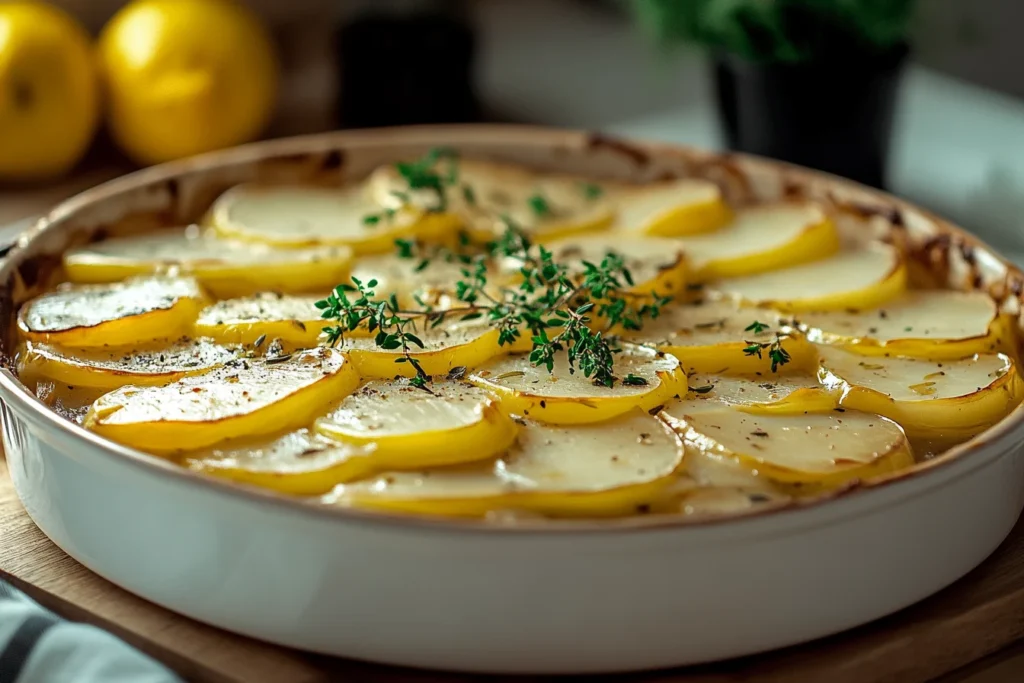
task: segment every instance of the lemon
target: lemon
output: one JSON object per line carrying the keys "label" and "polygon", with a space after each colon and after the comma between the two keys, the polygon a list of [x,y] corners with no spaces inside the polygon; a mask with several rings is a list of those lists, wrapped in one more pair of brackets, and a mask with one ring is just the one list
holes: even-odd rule
{"label": "lemon", "polygon": [[89,39],[85,31],[63,11],[35,2],[0,2],[0,178],[24,180],[57,175],[69,169],[81,158],[90,143],[98,121],[99,105],[96,71]]}
{"label": "lemon", "polygon": [[247,142],[257,136],[268,122],[274,105],[279,70],[270,38],[255,16],[241,5],[228,0],[136,0],[119,11],[104,28],[99,41],[100,65],[109,100],[109,126],[115,140],[124,151],[141,163],[157,163]]}

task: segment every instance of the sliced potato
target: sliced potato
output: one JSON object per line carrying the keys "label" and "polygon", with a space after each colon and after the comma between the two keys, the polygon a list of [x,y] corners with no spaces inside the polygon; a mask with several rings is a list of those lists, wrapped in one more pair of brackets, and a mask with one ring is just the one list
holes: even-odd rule
{"label": "sliced potato", "polygon": [[508,184],[493,188],[478,197],[476,203],[470,206],[466,216],[471,238],[479,242],[493,241],[506,230],[505,216],[509,218],[533,240],[544,242],[607,229],[612,223],[615,215],[615,208],[603,191],[591,189],[599,186],[578,178],[558,176],[538,176],[529,183],[518,185]]}
{"label": "sliced potato", "polygon": [[777,339],[776,335],[781,335],[782,348],[790,355],[789,363],[776,367],[777,373],[812,368],[816,355],[814,347],[784,324],[779,315],[767,310],[743,309],[730,301],[710,301],[694,305],[678,305],[665,308],[657,319],[645,321],[642,330],[625,332],[624,337],[630,341],[651,346],[677,357],[687,372],[739,375],[772,375],[769,349],[763,349],[760,356],[744,352],[752,344],[767,344]]}
{"label": "sliced potato", "polygon": [[831,258],[782,270],[741,278],[720,281],[711,286],[712,291],[738,299],[750,305],[767,306],[786,311],[822,311],[875,308],[887,303],[903,294],[907,287],[907,271],[904,261],[896,248],[883,244],[872,244],[862,248],[844,251]]}
{"label": "sliced potato", "polygon": [[[400,171],[397,164],[390,164],[379,167],[372,172],[367,182],[368,190],[374,201],[382,207],[397,210],[408,207],[437,216],[450,216],[452,220],[463,222],[467,214],[475,204],[487,209],[501,206],[505,212],[512,206],[512,199],[506,192],[492,196],[492,192],[499,192],[505,187],[519,187],[532,185],[536,176],[524,168],[510,165],[469,159],[455,160],[448,158],[440,158],[431,169],[443,179],[446,199],[443,206],[439,201],[438,193],[433,189],[411,188],[407,179]],[[462,191],[466,187],[473,188],[467,192]]]}
{"label": "sliced potato", "polygon": [[1003,354],[977,355],[967,359],[938,361],[901,358],[871,358],[830,347],[819,347],[821,357],[819,379],[822,383],[843,390],[841,405],[852,409],[877,413],[897,421],[912,437],[933,440],[963,441],[983,431],[1003,418],[1019,404],[1024,394],[1024,385],[1015,362]]}
{"label": "sliced potato", "polygon": [[707,180],[692,178],[684,178],[636,186],[616,188],[611,196],[618,210],[615,226],[620,230],[632,233],[638,232],[654,236],[674,237],[715,231],[728,223],[732,216],[732,212],[726,203],[718,186]]}
{"label": "sliced potato", "polygon": [[82,283],[101,283],[119,281],[134,275],[161,272],[193,274],[208,291],[220,298],[241,296],[260,291],[279,291],[289,293],[328,290],[347,280],[352,257],[352,250],[344,246],[320,246],[297,249],[283,249],[269,245],[217,239],[195,229],[164,230],[137,236],[111,239],[68,250],[64,255],[64,266],[70,281]]}
{"label": "sliced potato", "polygon": [[313,304],[323,296],[302,296],[265,292],[246,297],[219,301],[203,309],[199,314],[194,326],[196,336],[208,337],[223,343],[252,344],[261,337],[269,340],[278,339],[285,343],[300,346],[313,346],[317,344],[320,333],[326,322],[321,319],[321,313]]}
{"label": "sliced potato", "polygon": [[94,403],[84,421],[84,426],[114,441],[149,452],[161,453],[202,449],[230,439],[268,434],[295,429],[309,423],[331,405],[353,391],[358,386],[359,378],[352,364],[340,353],[331,349],[318,348],[297,353],[278,362],[263,360],[239,360],[199,376],[187,377],[163,387],[126,386],[107,394]]}
{"label": "sliced potato", "polygon": [[745,512],[752,509],[781,504],[791,500],[791,496],[783,487],[757,471],[734,459],[718,459],[687,443],[683,465],[687,476],[674,487],[678,492],[668,510],[692,517],[718,516]]}
{"label": "sliced potato", "polygon": [[[423,349],[414,344],[410,346],[410,356],[418,361],[426,374],[434,376],[444,376],[456,368],[475,368],[505,351],[498,344],[498,330],[482,320],[465,322],[446,322],[435,328],[419,324],[415,330],[409,328],[424,344]],[[391,379],[399,376],[412,377],[417,374],[414,367],[405,360],[402,348],[388,350],[378,346],[374,338],[345,337],[344,349],[363,377],[369,379]]]}
{"label": "sliced potato", "polygon": [[[573,274],[580,276],[585,272],[585,261],[597,265],[610,254],[622,258],[624,266],[630,273],[633,282],[621,281],[623,291],[645,297],[652,294],[659,296],[675,296],[685,289],[687,270],[682,244],[678,240],[650,237],[625,239],[621,234],[609,233],[557,241],[546,246],[553,254],[556,263],[565,263]],[[510,263],[505,268],[518,270],[518,264]]]}
{"label": "sliced potato", "polygon": [[85,415],[93,402],[105,393],[107,389],[72,386],[56,381],[41,377],[35,384],[33,391],[38,398],[60,416],[76,424],[81,425]]}
{"label": "sliced potato", "polygon": [[508,416],[504,415],[486,392],[465,382],[441,380],[433,381],[425,389],[415,388],[406,381],[379,380],[370,382],[345,399],[332,413],[317,420],[313,429],[327,437],[347,444],[376,446],[372,462],[375,471],[416,469],[459,464],[489,459],[507,450],[515,439],[516,425]]}
{"label": "sliced potato", "polygon": [[662,410],[666,415],[675,417],[697,411],[716,410],[726,406],[754,414],[800,414],[831,411],[838,407],[841,392],[837,389],[822,387],[812,375],[798,374],[789,374],[770,377],[747,378],[718,375],[695,374],[689,377],[690,391],[684,399],[669,401]]}
{"label": "sliced potato", "polygon": [[358,254],[382,253],[392,251],[395,239],[418,236],[420,212],[406,210],[382,211],[363,186],[336,188],[309,186],[273,186],[246,184],[235,187],[223,194],[211,209],[210,219],[215,230],[222,237],[292,248],[319,245],[345,245]]}
{"label": "sliced potato", "polygon": [[515,448],[492,464],[448,468],[419,472],[394,472],[340,488],[332,498],[341,504],[421,514],[479,517],[503,509],[527,510],[555,517],[589,517],[629,515],[657,503],[682,460],[682,449],[676,436],[658,420],[638,411],[607,422],[575,427],[559,427],[528,424],[520,432]]}
{"label": "sliced potato", "polygon": [[707,235],[687,237],[682,240],[695,280],[706,281],[721,278],[751,275],[780,269],[829,257],[839,250],[839,238],[834,225],[821,208],[814,204],[785,202],[752,207],[737,212],[732,223],[718,231]]}
{"label": "sliced potato", "polygon": [[[436,257],[423,266],[423,260],[416,258],[402,258],[394,254],[364,257],[358,260],[353,267],[351,276],[366,284],[376,279],[377,284],[373,289],[377,299],[384,299],[395,293],[402,307],[422,309],[424,305],[436,310],[444,310],[467,305],[458,300],[456,294],[458,280],[471,280],[461,273],[463,269],[473,270],[473,266],[468,266],[457,261]],[[493,269],[488,270],[488,279],[493,282],[495,278]]]}
{"label": "sliced potato", "polygon": [[176,338],[188,332],[205,297],[194,279],[158,276],[143,276],[118,283],[95,285],[66,286],[27,302],[19,312],[18,327],[24,339],[81,348],[126,345],[166,338]]}
{"label": "sliced potato", "polygon": [[[503,216],[510,218],[534,240],[547,240],[608,228],[614,217],[614,207],[602,192],[593,190],[594,184],[578,178],[540,175],[521,167],[474,160],[462,160],[458,165],[458,181],[447,189],[447,214],[458,216],[473,239],[479,242],[492,241],[506,230]],[[371,177],[370,185],[374,198],[383,205],[395,208],[411,205],[421,210],[438,209],[437,192],[410,190],[407,183],[394,166],[388,166],[377,170]],[[437,163],[442,176],[447,176],[450,161],[443,159]]]}
{"label": "sliced potato", "polygon": [[577,367],[574,373],[570,373],[566,351],[556,353],[553,370],[534,366],[526,355],[507,356],[493,360],[468,375],[472,382],[491,391],[498,397],[505,412],[552,424],[580,424],[604,421],[638,408],[646,411],[686,392],[686,376],[677,359],[638,346],[615,356],[614,374],[621,380],[612,387],[598,386]]}
{"label": "sliced potato", "polygon": [[304,428],[278,437],[264,437],[233,439],[206,450],[188,453],[181,460],[182,464],[192,470],[242,483],[258,486],[293,495],[317,495],[329,492],[337,485],[367,476],[374,472],[373,461],[375,450],[373,445],[357,445],[338,443]]}
{"label": "sliced potato", "polygon": [[881,416],[851,411],[800,415],[754,415],[730,408],[714,411],[701,411],[665,419],[680,432],[688,445],[717,460],[736,462],[780,484],[816,489],[833,487],[854,480],[886,474],[912,465],[914,461],[907,437],[899,425]]}
{"label": "sliced potato", "polygon": [[93,349],[73,350],[45,343],[27,342],[18,360],[19,373],[26,377],[44,377],[76,387],[114,389],[128,384],[144,386],[160,386],[180,379],[186,376],[203,373],[221,366],[237,357],[236,350],[206,340],[184,338],[166,346],[132,349]]}
{"label": "sliced potato", "polygon": [[[561,239],[571,235],[605,230],[612,225],[616,209],[599,185],[589,180],[568,176],[542,176],[532,194],[527,197],[526,208],[521,208],[511,213],[514,220],[518,217],[535,239],[542,241]],[[498,236],[504,229],[504,222],[499,226]]]}
{"label": "sliced potato", "polygon": [[766,483],[763,488],[757,488],[736,486],[708,487],[694,487],[682,495],[675,511],[689,518],[703,518],[729,516],[764,510],[783,505],[792,500],[792,496],[781,491],[767,488],[770,484]]}
{"label": "sliced potato", "polygon": [[937,360],[966,358],[977,353],[996,352],[1013,352],[1013,324],[1010,316],[1000,315],[992,298],[983,292],[960,292],[944,290],[924,290],[911,292],[876,309],[804,313],[798,320],[810,341],[840,346],[857,354],[877,356],[885,355],[914,357]]}

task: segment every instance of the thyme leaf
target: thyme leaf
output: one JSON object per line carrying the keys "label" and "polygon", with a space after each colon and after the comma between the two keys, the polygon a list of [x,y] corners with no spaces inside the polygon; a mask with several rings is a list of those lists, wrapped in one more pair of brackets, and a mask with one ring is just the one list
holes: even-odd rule
{"label": "thyme leaf", "polygon": [[[657,318],[673,299],[653,293],[643,296],[633,290],[634,280],[621,255],[609,252],[598,262],[569,263],[557,259],[552,251],[533,243],[526,232],[507,215],[495,216],[503,230],[495,241],[482,247],[472,244],[467,235],[460,235],[458,248],[428,247],[410,239],[395,240],[396,254],[403,259],[417,259],[417,273],[439,258],[458,265],[461,277],[455,282],[454,296],[463,306],[445,311],[435,311],[418,296],[413,297],[419,309],[402,310],[396,296],[379,297],[375,291],[376,281],[364,283],[353,277],[350,284],[339,284],[324,300],[315,302],[323,320],[335,323],[324,327],[324,342],[333,347],[344,343],[345,335],[363,326],[374,336],[374,343],[381,349],[401,352],[395,363],[407,363],[416,371],[409,383],[423,389],[431,381],[416,356],[425,343],[417,334],[418,323],[432,329],[444,323],[449,314],[464,320],[482,319],[498,330],[499,345],[513,345],[525,336],[531,343],[529,362],[553,372],[556,355],[565,352],[570,374],[581,373],[596,385],[611,387],[619,380],[614,373],[615,356],[619,353],[618,330],[640,330],[646,320]],[[428,211],[445,211],[450,204],[449,192],[459,192],[468,205],[476,205],[474,188],[459,181],[458,157],[452,150],[434,149],[418,160],[394,164],[409,191],[391,193],[405,203],[412,191],[425,191],[435,196]],[[496,259],[508,259],[519,265],[519,283],[497,286],[490,281],[491,265]],[[539,192],[528,199],[530,209],[538,216],[552,216],[555,210]],[[364,223],[371,225],[393,218],[395,209],[364,217]],[[588,198],[598,198],[604,191],[597,185],[583,184],[582,190]],[[643,378],[629,373],[621,382],[629,386],[647,385]]]}

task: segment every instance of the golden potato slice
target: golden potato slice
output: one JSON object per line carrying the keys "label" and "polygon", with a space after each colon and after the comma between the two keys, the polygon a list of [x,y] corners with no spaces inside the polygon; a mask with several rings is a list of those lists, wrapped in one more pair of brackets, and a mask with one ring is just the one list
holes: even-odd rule
{"label": "golden potato slice", "polygon": [[[474,266],[467,266],[456,260],[449,261],[439,257],[431,260],[422,269],[423,260],[418,258],[402,258],[394,254],[363,257],[354,264],[351,276],[366,284],[376,279],[377,284],[373,289],[377,299],[384,299],[395,293],[402,308],[421,310],[426,306],[434,310],[445,310],[467,305],[458,300],[456,294],[456,283],[461,280],[472,280],[461,273],[463,269],[473,270]],[[495,270],[489,269],[489,281],[494,281]]]}
{"label": "golden potato slice", "polygon": [[534,366],[526,354],[497,358],[468,375],[471,382],[492,392],[500,399],[502,411],[551,424],[580,424],[604,421],[637,408],[648,410],[686,392],[686,376],[677,359],[637,346],[615,356],[614,374],[620,379],[613,387],[598,386],[579,369],[570,374],[566,351],[556,353],[553,370]]}
{"label": "golden potato slice", "polygon": [[[410,346],[411,357],[417,359],[428,376],[443,376],[457,368],[475,368],[505,351],[498,344],[498,330],[482,320],[463,322],[446,322],[435,328],[422,324],[406,329],[418,337],[424,344],[423,349],[414,344]],[[374,338],[345,337],[344,349],[363,377],[369,379],[391,379],[399,376],[412,377],[417,374],[411,364],[405,361],[405,356],[401,348],[387,350],[378,346]]]}
{"label": "golden potato slice", "polygon": [[616,228],[621,231],[667,237],[690,235],[715,231],[728,223],[732,217],[732,212],[724,200],[720,188],[710,181],[692,178],[684,178],[653,183],[646,185],[620,187],[612,189],[612,198],[617,208]]}
{"label": "golden potato slice", "polygon": [[269,340],[278,339],[287,344],[299,346],[315,346],[324,325],[328,323],[321,319],[321,312],[313,304],[323,296],[304,296],[265,292],[246,297],[219,301],[203,309],[199,314],[194,326],[196,336],[207,337],[223,343],[242,344],[252,344],[261,337]]}
{"label": "golden potato slice", "polygon": [[118,283],[95,285],[65,286],[27,302],[19,312],[18,324],[22,337],[28,340],[80,348],[127,345],[164,338],[176,338],[188,332],[205,297],[194,279],[159,276],[143,276]]}
{"label": "golden potato slice", "polygon": [[468,207],[466,224],[473,240],[485,243],[500,237],[507,227],[506,218],[510,219],[534,241],[544,242],[607,229],[614,220],[615,208],[599,185],[579,178],[559,176],[539,176],[527,183],[518,185],[508,184],[491,188],[482,194],[476,194],[477,201]]}
{"label": "golden potato slice", "polygon": [[760,355],[746,353],[752,344],[769,344],[781,338],[782,349],[790,356],[789,362],[776,368],[776,372],[789,372],[801,369],[810,369],[816,359],[816,350],[803,337],[784,324],[779,315],[768,310],[744,309],[729,301],[710,301],[692,305],[676,305],[665,308],[657,319],[645,321],[641,331],[625,331],[623,337],[632,342],[651,346],[677,357],[687,372],[754,376],[772,374],[772,361],[769,348],[762,349]]}
{"label": "golden potato slice", "polygon": [[203,373],[235,359],[238,351],[206,340],[184,338],[166,346],[146,347],[135,349],[90,349],[74,350],[44,343],[28,342],[18,360],[19,375],[34,378],[44,377],[76,387],[103,389],[115,389],[128,384],[144,386],[160,386],[180,379],[186,376]]}
{"label": "golden potato slice", "polygon": [[850,481],[886,474],[912,465],[914,461],[907,437],[899,425],[881,416],[851,411],[800,415],[754,415],[730,408],[714,411],[703,411],[665,418],[683,437],[685,443],[714,459],[736,462],[780,484],[814,489],[834,487]]}
{"label": "golden potato slice", "polygon": [[274,186],[244,184],[227,191],[215,202],[209,218],[217,234],[223,237],[292,248],[316,245],[343,245],[349,247],[357,254],[385,253],[394,250],[394,241],[399,238],[418,237],[419,212],[409,210],[383,211],[363,186],[336,188],[309,186]]}
{"label": "golden potato slice", "polygon": [[826,311],[852,309],[869,309],[884,305],[902,295],[907,289],[907,271],[904,261],[896,248],[885,244],[872,244],[861,248],[845,251],[831,258],[783,270],[747,277],[720,281],[710,286],[710,292],[740,300],[750,305],[767,306],[788,312]]}
{"label": "golden potato slice", "polygon": [[[459,160],[444,156],[436,160],[430,169],[443,179],[445,199],[443,203],[434,189],[413,189],[399,170],[399,164],[390,164],[379,167],[368,177],[367,188],[373,200],[382,207],[397,210],[410,207],[433,219],[463,224],[475,205],[485,209],[495,209],[501,205],[501,211],[507,211],[513,203],[512,198],[503,188],[529,186],[534,182],[535,176],[524,168],[510,165],[467,159]],[[422,163],[422,159],[405,163]]]}
{"label": "golden potato slice", "polygon": [[[69,385],[56,381],[40,377],[32,389],[36,396],[56,413],[62,417],[76,424],[81,424],[89,408],[94,401],[105,393],[108,389],[103,389]],[[33,383],[28,381],[29,387]]]}
{"label": "golden potato slice", "polygon": [[670,490],[675,494],[664,510],[692,517],[720,516],[743,513],[754,508],[763,508],[788,502],[792,497],[784,488],[760,473],[735,460],[724,460],[713,457],[691,445],[684,444],[683,469],[685,473]]}
{"label": "golden potato slice", "polygon": [[842,389],[841,406],[853,409],[877,413],[897,421],[914,438],[958,442],[972,437],[998,422],[1019,404],[1024,394],[1024,385],[1015,362],[1003,354],[977,355],[967,359],[938,361],[903,358],[871,358],[823,345],[819,350],[821,356],[819,378],[822,384]]}
{"label": "golden potato slice", "polygon": [[770,377],[745,378],[720,375],[694,374],[689,377],[690,390],[684,399],[669,401],[662,410],[666,415],[677,417],[684,414],[697,411],[717,410],[727,406],[753,414],[800,414],[831,411],[838,407],[841,392],[835,388],[822,387],[813,376],[802,374],[789,374]]}
{"label": "golden potato slice", "polygon": [[279,361],[242,359],[198,376],[186,377],[174,383],[160,387],[127,386],[107,394],[94,403],[84,421],[84,427],[117,442],[149,452],[162,453],[202,449],[230,439],[269,434],[298,428],[308,423],[358,386],[359,378],[352,364],[340,353],[332,349],[318,348],[288,356]]}
{"label": "golden potato slice", "polygon": [[647,509],[659,499],[682,460],[682,449],[677,438],[663,423],[639,411],[606,422],[574,427],[559,427],[528,424],[521,429],[515,448],[494,463],[416,472],[393,472],[340,488],[332,498],[340,504],[420,514],[478,517],[504,509],[525,510],[555,517],[602,517],[628,515]]}
{"label": "golden potato slice", "polygon": [[[691,493],[693,486],[713,488],[722,488],[780,493],[780,489],[772,480],[747,466],[736,459],[724,459],[718,458],[691,444],[684,442],[684,470],[691,481],[689,486],[683,486],[683,494]],[[679,429],[679,433],[685,434],[686,428],[677,421],[665,419],[668,415],[659,415],[666,423]],[[717,410],[724,409],[720,405]]]}
{"label": "golden potato slice", "polygon": [[838,346],[858,354],[876,356],[891,355],[939,360],[964,358],[981,352],[1013,352],[1013,324],[1010,316],[1000,315],[992,298],[983,292],[960,292],[945,290],[911,291],[877,309],[804,313],[799,316],[799,323],[810,341]]}
{"label": "golden potato slice", "polygon": [[839,239],[835,226],[821,208],[814,204],[786,202],[756,206],[738,211],[729,225],[711,234],[687,237],[682,240],[695,280],[704,281],[720,278],[746,276],[780,269],[829,257],[839,250]]}
{"label": "golden potato slice", "polygon": [[[620,233],[608,233],[557,241],[548,245],[556,263],[565,263],[572,274],[581,275],[585,272],[585,261],[598,266],[609,254],[621,257],[632,278],[632,283],[625,281],[621,282],[623,291],[645,297],[652,294],[659,296],[675,296],[685,289],[687,268],[682,245],[678,240],[650,237],[627,238]],[[508,270],[518,270],[519,265],[510,261],[503,266]]]}
{"label": "golden potato slice", "polygon": [[779,488],[772,489],[770,482],[765,481],[760,488],[736,486],[706,487],[694,487],[682,494],[674,511],[688,518],[699,519],[740,515],[754,511],[765,511],[772,508],[784,505],[792,500],[792,496],[784,492]]}
{"label": "golden potato slice", "polygon": [[304,428],[278,437],[264,437],[233,439],[206,450],[189,453],[181,458],[181,464],[194,471],[294,495],[317,495],[327,493],[339,484],[368,476],[374,472],[373,461],[375,449],[372,445],[360,446],[338,443]]}
{"label": "golden potato slice", "polygon": [[[447,191],[447,205],[441,215],[457,216],[474,240],[480,242],[490,241],[500,236],[506,228],[504,217],[508,217],[534,240],[547,240],[608,228],[614,217],[614,207],[599,186],[579,178],[535,174],[522,167],[472,160],[458,161],[458,180]],[[395,209],[410,205],[420,210],[431,211],[438,209],[437,192],[408,189],[408,184],[394,166],[387,166],[377,170],[370,178],[370,187],[374,197],[381,205]],[[447,176],[450,160],[441,159],[437,167],[443,176]]]}
{"label": "golden potato slice", "polygon": [[414,387],[404,380],[379,380],[369,382],[344,400],[332,413],[317,420],[313,429],[325,436],[346,444],[376,446],[371,462],[376,471],[419,469],[485,460],[502,453],[512,445],[517,431],[515,423],[498,409],[497,405],[485,391],[460,381],[439,380],[432,382],[424,389]]}
{"label": "golden potato slice", "polygon": [[269,245],[217,239],[196,229],[187,228],[178,230],[166,230],[138,236],[111,239],[68,250],[64,255],[64,266],[70,280],[81,283],[99,283],[119,281],[133,275],[161,272],[179,272],[193,275],[208,291],[220,298],[241,296],[260,291],[303,292],[328,290],[347,279],[352,257],[352,250],[344,246],[320,246],[297,249],[285,249]]}

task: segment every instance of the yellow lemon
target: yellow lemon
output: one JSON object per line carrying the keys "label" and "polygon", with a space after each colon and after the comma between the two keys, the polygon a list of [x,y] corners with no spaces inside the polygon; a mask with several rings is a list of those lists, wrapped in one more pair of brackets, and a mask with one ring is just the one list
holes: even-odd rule
{"label": "yellow lemon", "polygon": [[268,122],[274,106],[278,69],[270,37],[254,15],[238,3],[227,0],[135,0],[116,14],[102,31],[99,47],[101,69],[109,97],[109,125],[114,138],[124,151],[141,163],[158,163],[246,142],[257,136]]}
{"label": "yellow lemon", "polygon": [[64,12],[37,2],[0,2],[0,179],[34,179],[61,174],[75,164],[87,149],[97,125],[99,101],[96,73],[89,38],[85,31]]}

